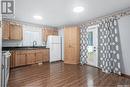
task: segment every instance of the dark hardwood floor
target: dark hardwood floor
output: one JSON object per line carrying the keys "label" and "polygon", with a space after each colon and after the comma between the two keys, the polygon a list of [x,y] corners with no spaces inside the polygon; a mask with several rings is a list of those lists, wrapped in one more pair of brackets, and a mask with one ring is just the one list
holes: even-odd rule
{"label": "dark hardwood floor", "polygon": [[[57,63],[48,64],[50,63],[45,63],[42,65],[34,65],[22,67],[16,68],[11,70],[9,82],[9,87],[96,87],[129,87],[130,85],[130,79],[125,77],[120,76],[113,74],[106,74],[102,72],[99,69],[85,65],[84,66],[78,65],[73,65],[65,64],[62,62],[55,62]],[[127,85],[128,86],[123,86],[123,85]]]}

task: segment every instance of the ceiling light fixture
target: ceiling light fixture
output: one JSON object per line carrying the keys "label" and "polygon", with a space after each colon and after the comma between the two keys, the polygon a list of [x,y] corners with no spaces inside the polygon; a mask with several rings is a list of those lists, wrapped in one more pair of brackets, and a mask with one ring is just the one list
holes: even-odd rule
{"label": "ceiling light fixture", "polygon": [[76,7],[73,9],[73,12],[78,13],[80,13],[84,11],[84,7],[80,6]]}
{"label": "ceiling light fixture", "polygon": [[34,19],[38,20],[42,20],[43,19],[42,16],[40,16],[36,15],[38,16],[33,16]]}

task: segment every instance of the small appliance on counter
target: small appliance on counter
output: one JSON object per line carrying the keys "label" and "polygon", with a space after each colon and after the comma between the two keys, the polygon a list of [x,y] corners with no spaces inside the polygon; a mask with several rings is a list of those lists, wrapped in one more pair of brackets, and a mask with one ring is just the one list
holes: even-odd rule
{"label": "small appliance on counter", "polygon": [[2,59],[1,64],[2,68],[1,77],[1,87],[7,87],[9,77],[10,67],[10,59],[11,53],[8,51],[2,51]]}

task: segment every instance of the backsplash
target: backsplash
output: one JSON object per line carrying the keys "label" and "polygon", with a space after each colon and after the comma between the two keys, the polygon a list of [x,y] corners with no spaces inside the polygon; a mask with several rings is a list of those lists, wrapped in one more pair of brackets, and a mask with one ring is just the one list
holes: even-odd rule
{"label": "backsplash", "polygon": [[5,47],[18,46],[33,46],[33,41],[37,41],[37,46],[42,46],[44,42],[42,39],[42,27],[31,26],[27,25],[22,25],[23,29],[23,40],[21,41],[15,41],[11,40],[9,41],[2,41],[2,46]]}
{"label": "backsplash", "polygon": [[3,47],[8,47],[17,46],[21,46],[22,41],[3,41],[2,44]]}

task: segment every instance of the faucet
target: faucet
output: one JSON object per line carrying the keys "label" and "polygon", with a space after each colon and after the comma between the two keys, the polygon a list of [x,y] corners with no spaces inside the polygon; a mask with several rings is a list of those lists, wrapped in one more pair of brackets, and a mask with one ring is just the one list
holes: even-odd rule
{"label": "faucet", "polygon": [[33,47],[37,45],[37,41],[33,41]]}

